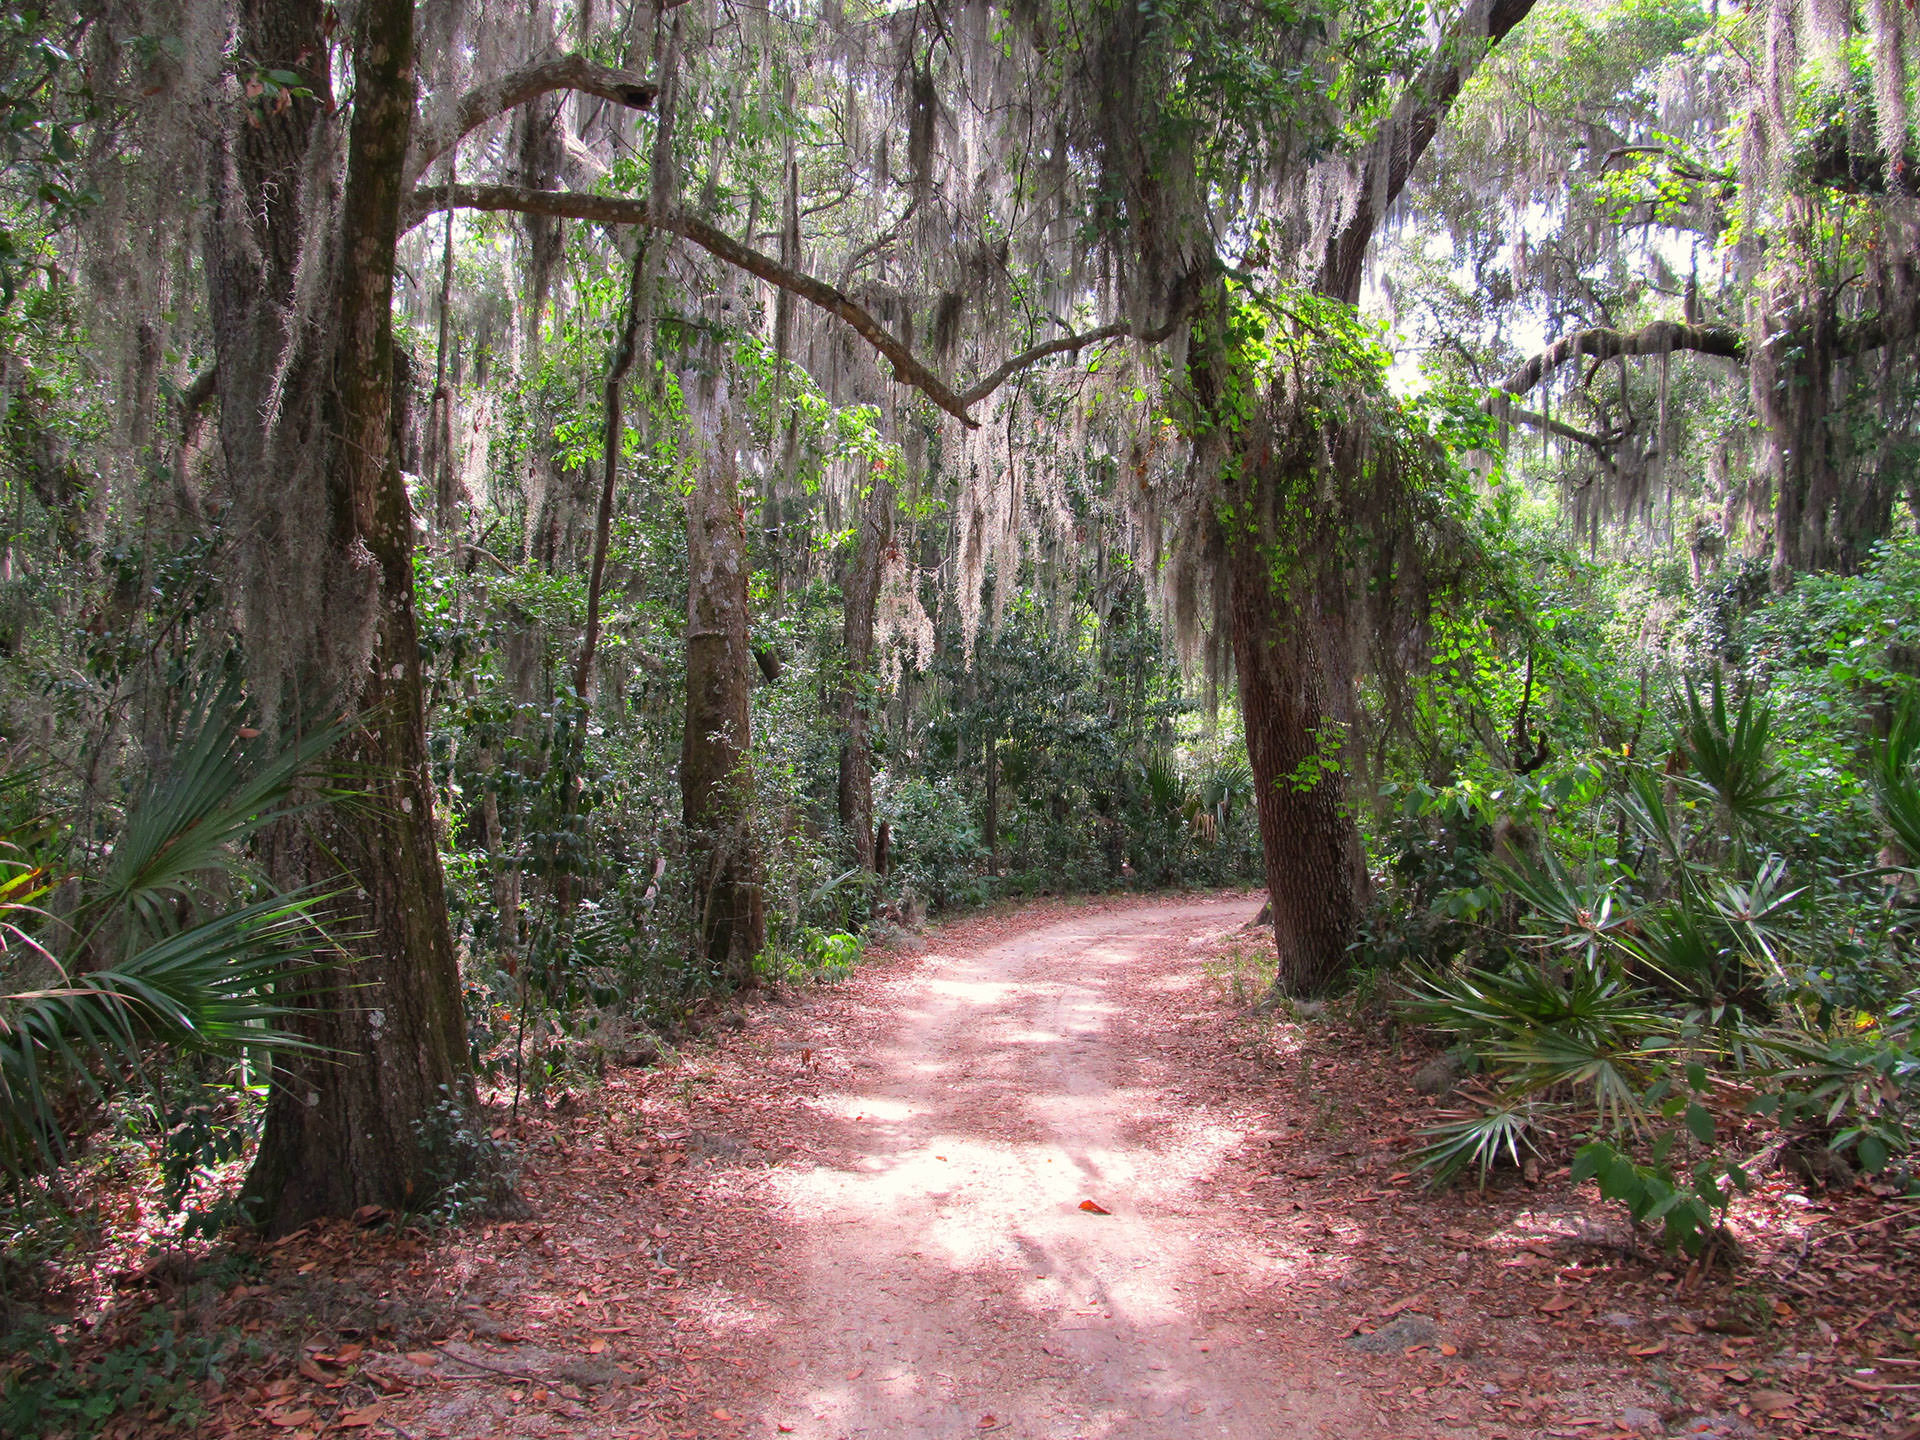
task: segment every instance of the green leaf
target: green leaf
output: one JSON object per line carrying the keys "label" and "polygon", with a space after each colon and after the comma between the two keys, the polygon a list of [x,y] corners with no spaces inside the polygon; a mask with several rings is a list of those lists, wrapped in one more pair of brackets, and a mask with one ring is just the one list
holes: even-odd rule
{"label": "green leaf", "polygon": [[1889,1158],[1889,1150],[1885,1141],[1876,1134],[1868,1133],[1861,1137],[1856,1148],[1856,1153],[1863,1170],[1870,1174],[1878,1174],[1885,1169]]}
{"label": "green leaf", "polygon": [[1637,1168],[1627,1156],[1617,1156],[1600,1179],[1600,1186],[1603,1196],[1609,1199],[1626,1201],[1639,1194],[1641,1187],[1641,1177]]}
{"label": "green leaf", "polygon": [[1696,1103],[1688,1106],[1685,1117],[1686,1126],[1695,1139],[1704,1145],[1713,1143],[1715,1132],[1715,1124],[1712,1114],[1704,1107]]}

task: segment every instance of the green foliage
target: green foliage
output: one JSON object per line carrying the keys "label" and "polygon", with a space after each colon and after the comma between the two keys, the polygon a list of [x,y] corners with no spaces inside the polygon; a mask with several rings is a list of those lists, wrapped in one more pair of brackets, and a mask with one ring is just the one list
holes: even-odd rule
{"label": "green foliage", "polygon": [[[1605,1140],[1592,1140],[1577,1151],[1570,1173],[1574,1184],[1594,1179],[1603,1198],[1622,1204],[1635,1225],[1660,1223],[1665,1247],[1700,1257],[1712,1240],[1735,1193],[1751,1188],[1751,1179],[1741,1166],[1708,1158],[1680,1175],[1668,1161],[1671,1135],[1653,1146],[1656,1159],[1644,1164]],[[1703,1144],[1711,1141],[1710,1121],[1690,1127]],[[1707,1114],[1696,1105],[1689,1115]]]}
{"label": "green foliage", "polygon": [[[1718,661],[1701,682],[1681,675],[1671,708],[1641,707],[1611,758],[1569,758],[1521,779],[1400,789],[1398,863],[1368,946],[1404,967],[1403,1014],[1466,1049],[1488,1088],[1476,1110],[1430,1130],[1418,1158],[1439,1180],[1524,1159],[1529,1143],[1548,1154],[1550,1125],[1586,1131],[1572,1170],[1674,1248],[1706,1254],[1735,1194],[1752,1183],[1751,1160],[1711,1103],[1725,1079],[1752,1091],[1752,1109],[1797,1142],[1831,1146],[1873,1174],[1897,1168],[1912,1150],[1919,1079],[1912,1047],[1915,984],[1903,866],[1873,865],[1869,835],[1853,839],[1851,855],[1812,848],[1804,838],[1827,828],[1816,814],[1837,797],[1810,779],[1837,753],[1897,840],[1908,808],[1920,815],[1908,705],[1889,705],[1885,740],[1861,744],[1867,707],[1809,709],[1803,684],[1832,685],[1827,654],[1798,669],[1779,663],[1790,652],[1768,639],[1769,665],[1733,678]],[[1790,595],[1742,626],[1770,638],[1788,628],[1858,652],[1830,617],[1845,591],[1853,625],[1884,626],[1877,575],[1818,596]],[[1397,955],[1381,937],[1419,933],[1448,938],[1435,958]],[[1566,666],[1548,654],[1549,701],[1568,723],[1557,693]],[[1841,749],[1836,716],[1855,726]],[[1668,757],[1660,766],[1638,762],[1635,751]],[[1504,840],[1462,842],[1491,830]]]}
{"label": "green foliage", "polygon": [[[170,762],[143,787],[126,817],[121,842],[99,873],[78,877],[69,919],[58,920],[32,903],[49,890],[43,866],[18,859],[1,903],[0,930],[14,936],[16,965],[0,1009],[0,1162],[16,1174],[35,1163],[55,1164],[64,1152],[59,1103],[75,1089],[99,1099],[122,1085],[157,1082],[151,1056],[160,1049],[240,1060],[306,1046],[290,1023],[295,1011],[284,990],[327,944],[311,913],[320,896],[268,894],[244,904],[225,897],[229,882],[248,877],[238,846],[266,824],[297,814],[296,788],[341,732],[327,726],[287,747],[267,745],[242,722],[245,710],[237,689],[229,682],[192,706]],[[41,982],[20,986],[20,977],[38,971]]]}
{"label": "green foliage", "polygon": [[12,304],[24,277],[32,272],[52,269],[52,256],[44,245],[45,233],[62,228],[100,198],[82,162],[83,123],[99,118],[88,80],[66,37],[56,33],[60,12],[33,5],[0,5],[0,210],[0,309]]}
{"label": "green foliage", "polygon": [[42,1436],[92,1436],[117,1417],[132,1416],[165,1426],[194,1426],[206,1418],[202,1387],[221,1388],[229,1371],[255,1356],[257,1347],[231,1328],[205,1332],[181,1327],[171,1311],[155,1306],[140,1317],[136,1334],[84,1361],[76,1362],[68,1346],[45,1325],[29,1324],[0,1337],[6,1351],[15,1359],[0,1387],[0,1432],[26,1440]]}

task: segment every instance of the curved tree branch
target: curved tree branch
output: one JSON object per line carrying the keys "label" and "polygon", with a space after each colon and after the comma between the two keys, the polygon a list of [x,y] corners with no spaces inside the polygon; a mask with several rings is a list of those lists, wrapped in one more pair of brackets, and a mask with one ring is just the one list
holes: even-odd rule
{"label": "curved tree branch", "polygon": [[1656,321],[1636,331],[1626,332],[1598,326],[1569,334],[1501,380],[1497,390],[1510,395],[1522,395],[1534,388],[1560,366],[1579,357],[1591,356],[1598,362],[1623,356],[1639,356],[1686,350],[1741,361],[1747,358],[1746,336],[1731,327]]}
{"label": "curved tree branch", "polygon": [[1150,345],[1163,343],[1191,311],[1191,304],[1181,304],[1166,322],[1159,326],[1148,328],[1137,327],[1129,322],[1115,322],[1084,333],[1071,334],[1038,344],[1011,357],[960,396],[962,404],[969,407],[990,395],[1009,379],[1041,360],[1058,353],[1077,353],[1086,347],[1116,338],[1131,338]]}
{"label": "curved tree branch", "polygon": [[657,85],[637,75],[597,65],[578,54],[568,54],[521,68],[462,94],[449,113],[434,123],[416,126],[403,177],[409,185],[421,178],[434,160],[458,143],[465,135],[499,115],[544,94],[562,90],[582,91],[633,109],[647,109],[657,96]]}
{"label": "curved tree branch", "polygon": [[551,215],[613,225],[637,225],[660,229],[687,239],[725,262],[801,298],[838,318],[892,364],[895,381],[914,387],[969,428],[978,428],[970,408],[993,393],[1013,376],[1050,355],[1076,351],[1102,340],[1130,336],[1150,345],[1167,340],[1185,313],[1183,307],[1162,326],[1141,329],[1124,322],[1038,344],[1006,361],[964,393],[959,395],[867,310],[834,285],[786,265],[738,241],[716,227],[682,213],[657,213],[646,201],[508,186],[458,184],[415,188],[403,214],[402,225],[410,229],[431,214],[449,208]]}
{"label": "curved tree branch", "polygon": [[1610,462],[1621,435],[1604,436],[1581,430],[1545,415],[1522,408],[1509,406],[1503,410],[1500,418],[1541,430],[1582,445],[1592,450],[1603,459]]}
{"label": "curved tree branch", "polygon": [[448,207],[553,215],[614,225],[631,224],[664,230],[689,240],[725,262],[795,294],[842,320],[894,366],[894,379],[918,389],[941,408],[971,428],[977,428],[965,402],[868,311],[831,284],[791,268],[742,243],[713,226],[682,213],[659,213],[645,201],[518,187],[464,184],[416,188],[402,222],[415,225],[429,214]]}

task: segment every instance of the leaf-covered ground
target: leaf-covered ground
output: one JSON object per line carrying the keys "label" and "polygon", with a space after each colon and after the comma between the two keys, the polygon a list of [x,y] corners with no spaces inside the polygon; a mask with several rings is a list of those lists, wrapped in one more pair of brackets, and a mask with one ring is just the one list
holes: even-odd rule
{"label": "leaf-covered ground", "polygon": [[1450,1102],[1417,1093],[1413,1078],[1433,1055],[1398,1043],[1378,1011],[1279,1021],[1244,1012],[1271,942],[1244,928],[1254,897],[1053,902],[953,924],[874,960],[846,984],[760,1000],[652,1069],[617,1070],[598,1089],[519,1120],[528,1219],[445,1231],[332,1224],[218,1263],[218,1289],[172,1265],[119,1270],[85,1306],[82,1358],[214,1343],[226,1360],[164,1407],[112,1420],[108,1432],[313,1435],[900,1436],[1584,1436],[1659,1434],[1901,1436],[1920,1423],[1920,1208],[1867,1188],[1812,1194],[1776,1173],[1735,1210],[1740,1263],[1704,1275],[1628,1246],[1619,1214],[1553,1172],[1429,1195],[1404,1160],[1419,1130]]}

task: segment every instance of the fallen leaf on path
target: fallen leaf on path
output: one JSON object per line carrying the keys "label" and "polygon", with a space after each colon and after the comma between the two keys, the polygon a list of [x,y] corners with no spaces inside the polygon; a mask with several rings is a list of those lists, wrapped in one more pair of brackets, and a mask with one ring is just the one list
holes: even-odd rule
{"label": "fallen leaf on path", "polygon": [[309,1407],[296,1410],[267,1416],[269,1423],[278,1428],[294,1428],[305,1424],[317,1418],[317,1412]]}
{"label": "fallen leaf on path", "polygon": [[1632,1347],[1629,1352],[1636,1357],[1647,1358],[1666,1353],[1669,1347],[1665,1339],[1654,1343]]}
{"label": "fallen leaf on path", "polygon": [[1569,1295],[1563,1295],[1550,1300],[1540,1302],[1536,1308],[1547,1313],[1559,1313],[1571,1308],[1578,1303],[1577,1298]]}
{"label": "fallen leaf on path", "polygon": [[1746,1398],[1755,1410],[1768,1414],[1791,1408],[1796,1402],[1796,1398],[1789,1393],[1773,1390],[1760,1390],[1752,1393]]}
{"label": "fallen leaf on path", "polygon": [[589,1354],[597,1355],[605,1351],[608,1343],[604,1337],[597,1337],[590,1342],[587,1348]]}
{"label": "fallen leaf on path", "polygon": [[386,1408],[383,1403],[377,1402],[366,1406],[344,1412],[337,1418],[336,1423],[339,1427],[348,1429],[369,1427],[382,1417]]}
{"label": "fallen leaf on path", "polygon": [[433,1367],[439,1363],[440,1356],[434,1353],[425,1351],[406,1352],[405,1357],[410,1363],[425,1368]]}
{"label": "fallen leaf on path", "polygon": [[977,1424],[977,1428],[985,1430],[994,1428],[1000,1423],[993,1414],[989,1413],[981,1417]]}
{"label": "fallen leaf on path", "polygon": [[1099,1215],[1110,1215],[1111,1212],[1093,1200],[1089,1199],[1081,1202],[1078,1208],[1082,1211]]}

